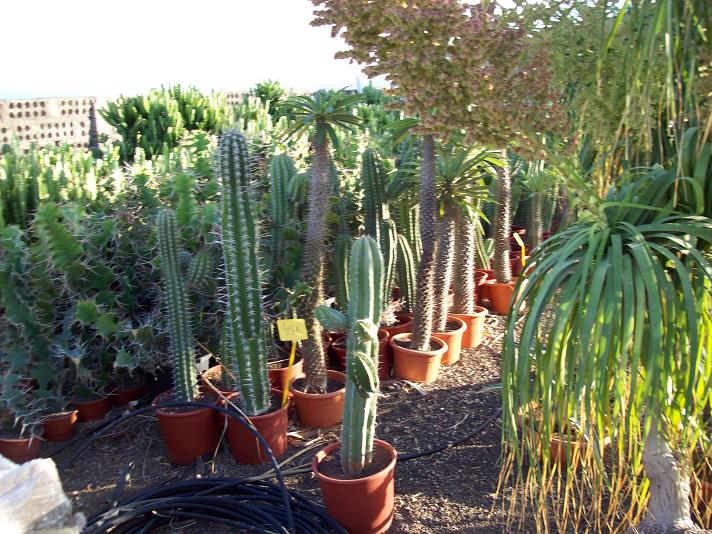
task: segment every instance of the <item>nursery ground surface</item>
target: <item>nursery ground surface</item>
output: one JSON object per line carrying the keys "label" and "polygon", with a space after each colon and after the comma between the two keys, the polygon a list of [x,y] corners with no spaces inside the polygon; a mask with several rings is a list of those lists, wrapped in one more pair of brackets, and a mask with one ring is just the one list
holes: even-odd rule
{"label": "nursery ground surface", "polygon": [[[481,426],[481,431],[463,443],[438,453],[398,463],[396,467],[396,507],[394,523],[390,533],[483,533],[512,531],[506,524],[506,515],[496,494],[499,470],[500,444],[500,419],[496,417],[499,406],[500,356],[504,318],[490,315],[487,319],[487,331],[481,347],[465,351],[461,360],[453,366],[443,368],[436,382],[426,385],[416,385],[400,381],[383,383],[383,396],[380,400],[377,436],[393,445],[401,455],[425,451],[458,439]],[[53,456],[58,465],[65,490],[79,511],[92,515],[107,508],[110,500],[126,498],[161,481],[187,479],[198,476],[241,477],[264,473],[266,466],[242,466],[233,459],[226,447],[222,447],[214,458],[191,466],[177,467],[168,463],[157,423],[153,417],[140,415],[125,422],[114,431],[98,440],[71,466],[66,464],[76,447],[73,445]],[[294,415],[290,421],[290,447],[282,460],[301,452],[286,468],[309,464],[314,453],[338,435],[338,428],[323,432],[299,428]],[[321,498],[316,478],[310,473],[288,477],[287,485],[319,502]],[[182,532],[222,532],[223,528],[197,524],[183,526]],[[63,444],[43,444],[43,455],[49,455]],[[117,490],[117,481],[126,479],[123,489]],[[114,410],[110,417],[120,416],[120,410]],[[84,423],[82,431],[96,423]]]}

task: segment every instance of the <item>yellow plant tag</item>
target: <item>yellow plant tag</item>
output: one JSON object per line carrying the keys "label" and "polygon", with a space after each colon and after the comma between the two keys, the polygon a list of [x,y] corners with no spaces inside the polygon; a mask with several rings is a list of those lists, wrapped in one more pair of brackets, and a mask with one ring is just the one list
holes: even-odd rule
{"label": "yellow plant tag", "polygon": [[308,335],[305,322],[303,319],[285,319],[283,320],[277,320],[278,334],[281,341],[300,341],[308,339]]}
{"label": "yellow plant tag", "polygon": [[512,236],[520,247],[521,253],[521,261],[523,267],[525,265],[526,257],[526,250],[525,245],[521,238],[519,234],[515,232]]}

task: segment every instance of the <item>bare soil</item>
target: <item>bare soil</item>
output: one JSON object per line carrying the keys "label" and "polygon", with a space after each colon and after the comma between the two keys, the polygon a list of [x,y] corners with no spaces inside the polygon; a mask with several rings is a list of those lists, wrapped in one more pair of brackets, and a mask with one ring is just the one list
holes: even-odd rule
{"label": "bare soil", "polygon": [[[494,533],[514,531],[507,523],[501,499],[497,497],[500,451],[500,419],[496,417],[499,406],[500,356],[503,325],[503,317],[491,315],[486,318],[487,330],[482,345],[476,349],[466,350],[456,365],[442,368],[439,378],[433,384],[419,385],[397,380],[383,382],[379,410],[377,437],[391,443],[401,456],[432,449],[461,438],[491,419],[479,432],[463,443],[435,454],[399,462],[396,467],[396,510],[392,533]],[[157,483],[200,476],[243,477],[264,473],[268,466],[249,466],[238,464],[223,445],[214,457],[190,466],[178,467],[168,463],[157,423],[152,415],[140,415],[125,422],[98,440],[71,466],[68,461],[88,430],[103,421],[80,424],[80,433],[70,445],[42,443],[43,456],[53,456],[58,465],[65,490],[79,511],[92,515],[107,508],[111,502],[120,501]],[[290,459],[282,469],[308,465],[313,455],[327,443],[338,438],[338,428],[322,431],[299,428],[294,413],[290,418],[289,449],[281,461]],[[319,501],[321,497],[315,477],[311,473],[287,477],[289,487]],[[210,525],[194,525],[181,528],[182,532],[222,532]],[[107,417],[117,418],[125,409],[115,408]],[[525,523],[520,532],[535,531]]]}

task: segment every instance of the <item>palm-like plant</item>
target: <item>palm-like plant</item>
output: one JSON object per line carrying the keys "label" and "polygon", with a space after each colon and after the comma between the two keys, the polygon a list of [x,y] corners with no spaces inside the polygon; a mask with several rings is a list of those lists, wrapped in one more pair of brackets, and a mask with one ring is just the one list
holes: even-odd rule
{"label": "palm-like plant", "polygon": [[313,159],[308,193],[307,232],[300,272],[300,280],[312,290],[301,306],[300,315],[306,322],[310,338],[303,343],[303,354],[307,391],[320,393],[326,390],[327,378],[321,326],[314,316],[314,309],[323,302],[324,262],[327,235],[326,218],[328,202],[332,192],[330,145],[338,147],[337,129],[353,130],[360,125],[360,119],[351,112],[352,106],[362,100],[362,95],[348,95],[342,91],[328,92],[319,91],[312,96],[295,96],[286,100],[283,105],[291,121],[285,133],[286,136],[309,135],[313,153]]}
{"label": "palm-like plant", "polygon": [[475,308],[474,274],[476,217],[481,216],[477,201],[486,195],[487,189],[484,183],[484,178],[488,172],[493,172],[493,167],[500,164],[492,150],[475,146],[464,147],[452,144],[439,151],[437,158],[437,168],[438,176],[436,193],[439,203],[439,210],[442,215],[438,240],[438,254],[436,262],[435,289],[434,329],[438,332],[444,332],[446,328],[448,309],[448,294],[453,276],[453,268],[458,269],[455,278],[455,291],[456,313],[473,313]]}
{"label": "palm-like plant", "polygon": [[[567,484],[552,484],[553,468],[548,459],[550,437],[557,431],[573,441],[588,437],[587,455],[595,459],[580,475],[600,513],[602,491],[609,491],[608,520],[621,524],[621,506],[628,509],[623,526],[635,522],[647,499],[647,514],[635,532],[693,532],[689,501],[689,452],[698,438],[712,386],[712,335],[711,298],[712,266],[702,253],[712,245],[712,221],[700,187],[690,186],[694,180],[657,167],[621,178],[605,200],[599,200],[582,179],[577,181],[579,220],[544,243],[533,254],[528,269],[515,290],[516,298],[508,317],[503,356],[503,401],[505,438],[521,475],[522,462],[529,456],[528,494],[545,525],[547,494],[558,489],[567,495],[558,526],[561,531],[577,500],[571,498],[575,488],[575,465],[570,461],[564,476]],[[612,469],[605,469],[601,452],[607,436],[616,444]],[[520,310],[525,301],[530,309],[526,315]],[[598,532],[605,524],[589,523]],[[639,476],[643,467],[649,483]]]}

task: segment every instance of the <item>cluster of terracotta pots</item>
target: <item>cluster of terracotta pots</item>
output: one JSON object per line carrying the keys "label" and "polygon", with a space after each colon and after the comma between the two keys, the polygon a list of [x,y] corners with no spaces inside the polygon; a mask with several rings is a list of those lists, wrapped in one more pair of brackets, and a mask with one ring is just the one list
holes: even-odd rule
{"label": "cluster of terracotta pots", "polygon": [[91,400],[83,400],[75,399],[71,404],[69,409],[59,413],[49,415],[43,418],[40,434],[34,437],[0,438],[0,453],[15,463],[23,463],[39,457],[41,440],[52,442],[59,442],[71,439],[75,435],[77,422],[87,422],[103,418],[113,406],[125,406],[128,402],[140,398],[145,392],[143,385],[126,389],[117,389],[106,396],[102,396]]}

